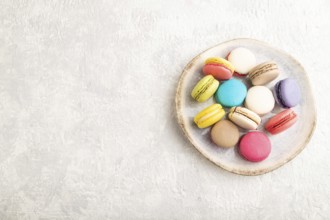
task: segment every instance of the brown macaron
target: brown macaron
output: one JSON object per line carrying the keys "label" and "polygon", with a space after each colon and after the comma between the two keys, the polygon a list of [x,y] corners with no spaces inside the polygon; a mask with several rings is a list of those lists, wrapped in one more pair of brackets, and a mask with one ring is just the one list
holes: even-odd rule
{"label": "brown macaron", "polygon": [[277,78],[279,74],[279,70],[276,63],[272,61],[268,61],[260,64],[256,66],[252,69],[249,72],[249,77],[253,85],[264,85],[270,82],[276,78]]}
{"label": "brown macaron", "polygon": [[239,138],[239,131],[236,125],[230,121],[228,120],[221,120],[214,125],[211,130],[211,138],[214,143],[218,146],[226,148],[234,147],[238,142]]}

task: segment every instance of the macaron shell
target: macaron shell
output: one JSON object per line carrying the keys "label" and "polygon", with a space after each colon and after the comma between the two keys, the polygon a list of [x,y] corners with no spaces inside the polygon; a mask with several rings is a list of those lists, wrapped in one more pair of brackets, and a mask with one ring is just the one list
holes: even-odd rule
{"label": "macaron shell", "polygon": [[235,125],[231,122],[228,120],[221,120],[214,125],[211,130],[211,138],[212,140],[217,146],[227,148],[233,147],[238,143],[239,137],[239,131],[236,125]]}
{"label": "macaron shell", "polygon": [[291,78],[287,78],[278,82],[275,86],[275,91],[276,101],[284,108],[290,108],[295,106],[298,105],[301,99],[301,93],[300,88],[296,81],[297,80],[295,80]]}
{"label": "macaron shell", "polygon": [[272,111],[274,107],[275,103],[275,101],[274,97],[272,93],[267,87],[263,86],[253,86],[248,90],[247,95],[245,101],[245,105],[247,108],[261,116],[266,114]]}
{"label": "macaron shell", "polygon": [[215,94],[216,101],[222,105],[226,107],[230,107],[237,106],[241,105],[243,103],[246,96],[247,90],[246,86],[239,80],[235,79],[230,79],[230,80],[223,82],[219,87]]}
{"label": "macaron shell", "polygon": [[268,61],[270,62],[265,62],[258,65],[251,69],[249,73],[249,78],[250,78],[253,85],[264,85],[272,81],[279,76],[279,71],[276,63],[274,62]]}
{"label": "macaron shell", "polygon": [[227,80],[231,78],[233,74],[231,71],[231,70],[224,66],[217,64],[205,64],[203,68],[203,73],[206,75],[211,75],[215,78],[219,80]]}
{"label": "macaron shell", "polygon": [[259,162],[267,158],[269,155],[271,151],[271,143],[269,139],[265,133],[257,131],[252,131],[243,136],[239,144],[239,153],[247,160],[253,162]]}
{"label": "macaron shell", "polygon": [[296,123],[297,119],[297,116],[295,112],[291,109],[288,109],[281,112],[274,116],[266,123],[265,128],[267,131],[273,135],[277,134],[286,130]]}
{"label": "macaron shell", "polygon": [[256,59],[254,54],[249,50],[245,48],[241,47],[240,47],[231,51],[229,55],[228,56],[228,61],[232,63],[235,68],[235,71],[238,73],[243,74],[247,74],[256,64]]}

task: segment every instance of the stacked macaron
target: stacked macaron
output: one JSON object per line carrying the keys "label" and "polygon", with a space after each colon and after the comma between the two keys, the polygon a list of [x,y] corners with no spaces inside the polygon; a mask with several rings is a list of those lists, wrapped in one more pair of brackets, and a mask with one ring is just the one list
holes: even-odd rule
{"label": "stacked macaron", "polygon": [[[202,70],[205,76],[197,82],[191,93],[192,98],[199,102],[205,102],[214,96],[215,103],[202,110],[194,117],[194,121],[199,128],[206,128],[212,126],[210,133],[213,143],[220,147],[226,148],[230,148],[238,145],[240,155],[245,159],[252,162],[258,162],[266,159],[271,152],[271,142],[267,134],[259,129],[263,117],[272,112],[276,104],[281,108],[287,109],[277,114],[268,121],[265,125],[265,129],[269,134],[274,135],[284,131],[294,125],[297,120],[297,115],[292,108],[299,104],[301,96],[299,86],[295,79],[290,78],[279,80],[271,90],[267,84],[276,79],[281,74],[277,65],[274,61],[268,61],[257,64],[257,60],[254,54],[248,48],[238,47],[229,52],[225,59],[220,57],[211,57],[206,60]],[[226,119],[226,109],[229,112]],[[244,134],[240,138],[240,133]]]}

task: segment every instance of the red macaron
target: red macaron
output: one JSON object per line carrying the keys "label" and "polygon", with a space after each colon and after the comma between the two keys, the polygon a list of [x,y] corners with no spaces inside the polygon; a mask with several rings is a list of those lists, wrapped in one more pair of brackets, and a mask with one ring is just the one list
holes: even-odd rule
{"label": "red macaron", "polygon": [[271,143],[269,139],[265,133],[258,131],[252,131],[243,136],[239,144],[239,153],[247,160],[251,162],[259,162],[267,158],[269,155],[271,151]]}
{"label": "red macaron", "polygon": [[297,122],[297,115],[292,109],[288,109],[279,113],[273,117],[266,123],[265,128],[271,135],[277,134],[287,129]]}

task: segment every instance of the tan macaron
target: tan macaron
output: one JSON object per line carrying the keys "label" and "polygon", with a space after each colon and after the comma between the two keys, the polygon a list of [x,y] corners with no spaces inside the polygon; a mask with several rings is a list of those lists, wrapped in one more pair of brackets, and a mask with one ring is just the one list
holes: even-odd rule
{"label": "tan macaron", "polygon": [[234,107],[232,108],[231,108],[229,113],[228,115],[229,119],[235,123],[237,125],[245,129],[249,130],[253,130],[257,129],[257,128],[261,122],[261,119],[259,115],[248,109],[243,107]]}
{"label": "tan macaron", "polygon": [[276,63],[272,61],[268,61],[260,64],[256,66],[249,71],[249,77],[253,85],[264,85],[270,82],[276,78],[277,78],[279,74],[279,70]]}
{"label": "tan macaron", "polygon": [[239,137],[239,131],[236,125],[231,122],[232,121],[226,120],[221,120],[214,125],[211,130],[211,138],[213,142],[217,145],[221,147],[228,148],[233,147],[238,143]]}

